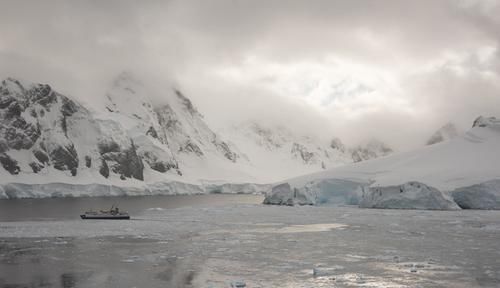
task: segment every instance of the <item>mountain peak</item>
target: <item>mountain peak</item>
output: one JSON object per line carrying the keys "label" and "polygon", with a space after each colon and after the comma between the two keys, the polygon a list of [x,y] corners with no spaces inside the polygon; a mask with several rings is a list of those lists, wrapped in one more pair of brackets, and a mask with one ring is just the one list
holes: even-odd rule
{"label": "mountain peak", "polygon": [[426,145],[431,145],[445,141],[454,138],[459,135],[458,129],[456,127],[453,123],[449,122],[440,128],[430,137],[426,143]]}
{"label": "mountain peak", "polygon": [[190,99],[185,96],[180,90],[176,89],[174,89],[175,94],[180,103],[182,107],[186,110],[192,115],[196,115],[202,118],[203,117],[192,103]]}
{"label": "mountain peak", "polygon": [[496,127],[500,128],[500,119],[498,119],[495,117],[489,117],[479,116],[479,117],[475,119],[473,123],[472,128],[477,127]]}
{"label": "mountain peak", "polygon": [[388,155],[394,152],[394,150],[382,141],[375,139],[370,139],[369,141],[352,149],[351,148],[351,152],[352,158],[354,162],[358,162],[372,159]]}
{"label": "mountain peak", "polygon": [[113,86],[119,87],[140,86],[144,86],[142,82],[131,72],[127,71],[123,71],[117,75],[113,80]]}
{"label": "mountain peak", "polygon": [[110,112],[117,112],[140,119],[148,116],[152,111],[152,102],[149,96],[149,92],[148,91],[141,81],[130,72],[122,72],[114,78],[106,95],[106,109]]}

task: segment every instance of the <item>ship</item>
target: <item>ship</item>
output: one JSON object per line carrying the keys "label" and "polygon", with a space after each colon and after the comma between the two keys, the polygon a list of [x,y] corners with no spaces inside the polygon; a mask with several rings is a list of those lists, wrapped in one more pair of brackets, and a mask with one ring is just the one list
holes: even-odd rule
{"label": "ship", "polygon": [[88,211],[83,214],[80,215],[81,219],[86,220],[100,219],[103,220],[128,220],[130,219],[130,215],[126,212],[120,211],[118,207],[116,207],[113,205],[110,210],[101,210],[97,212],[98,211]]}

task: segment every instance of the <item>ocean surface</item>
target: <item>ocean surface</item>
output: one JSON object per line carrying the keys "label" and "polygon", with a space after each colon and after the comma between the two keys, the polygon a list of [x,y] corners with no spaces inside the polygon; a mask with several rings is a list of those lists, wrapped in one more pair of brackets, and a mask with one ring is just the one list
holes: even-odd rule
{"label": "ocean surface", "polygon": [[[261,205],[263,196],[249,195],[199,195],[185,196],[17,200],[0,201],[0,287],[280,287],[500,287],[500,211],[430,211],[361,209],[354,207],[282,207]],[[78,215],[87,209],[105,209],[115,204],[130,212],[133,220],[80,220]]]}

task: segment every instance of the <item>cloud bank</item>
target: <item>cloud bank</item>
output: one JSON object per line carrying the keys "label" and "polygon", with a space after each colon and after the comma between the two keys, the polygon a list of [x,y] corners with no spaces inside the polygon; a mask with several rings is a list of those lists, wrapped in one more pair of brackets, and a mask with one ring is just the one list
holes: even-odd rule
{"label": "cloud bank", "polygon": [[160,99],[162,83],[179,86],[196,104],[213,126],[223,128],[237,122],[254,119],[290,126],[300,132],[312,133],[326,138],[337,136],[352,144],[374,136],[403,150],[422,145],[431,133],[449,120],[466,129],[477,115],[500,115],[500,1],[356,1],[250,1],[234,0],[194,1],[4,1],[0,14],[0,77],[13,76],[37,82],[47,82],[61,90],[91,104],[99,103],[111,78],[125,69],[156,84]]}

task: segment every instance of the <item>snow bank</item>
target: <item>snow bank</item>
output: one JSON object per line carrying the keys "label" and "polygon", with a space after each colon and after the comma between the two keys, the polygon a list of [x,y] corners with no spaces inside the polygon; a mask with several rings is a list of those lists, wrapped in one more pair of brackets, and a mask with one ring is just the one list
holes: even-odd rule
{"label": "snow bank", "polygon": [[463,209],[500,209],[500,180],[498,179],[466,187],[459,188],[453,191],[451,194],[455,202]]}
{"label": "snow bank", "polygon": [[479,117],[475,122],[474,127],[462,135],[448,141],[433,145],[427,146],[411,151],[395,154],[385,157],[344,166],[287,180],[291,187],[300,189],[312,182],[318,182],[328,179],[358,179],[354,181],[374,183],[370,186],[391,186],[412,181],[417,181],[447,192],[455,189],[489,181],[493,179],[500,179],[500,119]]}
{"label": "snow bank", "polygon": [[115,196],[133,196],[156,195],[204,194],[213,193],[263,194],[270,190],[270,185],[265,185],[245,183],[197,184],[193,184],[174,181],[165,183],[159,182],[140,187],[122,187],[113,185],[95,184],[76,184],[58,183],[36,184],[28,184],[16,183],[0,184],[0,199],[35,198],[62,197],[92,197]]}
{"label": "snow bank", "polygon": [[364,208],[402,209],[415,209],[438,210],[456,210],[461,208],[447,195],[435,188],[431,187],[419,182],[408,182],[404,184],[396,186],[374,187],[370,187],[364,190],[362,198],[359,207]]}

